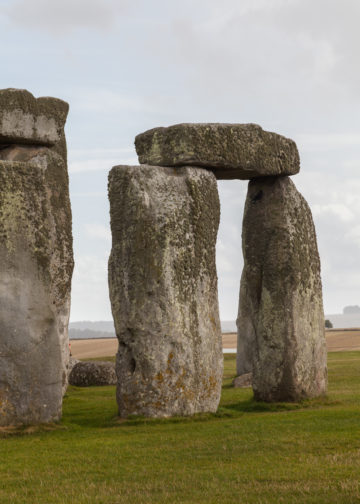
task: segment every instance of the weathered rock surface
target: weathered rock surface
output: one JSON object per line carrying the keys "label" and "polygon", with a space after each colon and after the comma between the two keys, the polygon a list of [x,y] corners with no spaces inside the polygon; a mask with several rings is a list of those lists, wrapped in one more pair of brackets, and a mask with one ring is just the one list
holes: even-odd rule
{"label": "weathered rock surface", "polygon": [[67,384],[69,354],[68,339],[68,327],[71,280],[73,265],[70,203],[69,199],[65,141],[62,133],[60,144],[51,149],[46,147],[10,145],[0,149],[0,425],[40,423],[57,420],[61,416],[62,396]]}
{"label": "weathered rock surface", "polygon": [[70,355],[68,366],[68,374],[70,375],[71,372],[73,368],[76,364],[80,362],[80,360],[75,358],[71,356]]}
{"label": "weathered rock surface", "polygon": [[38,144],[51,146],[58,142],[60,142],[69,108],[68,104],[60,99],[48,97],[35,98],[32,94],[25,90],[15,89],[4,89],[0,91],[0,143],[15,143]]}
{"label": "weathered rock surface", "polygon": [[236,377],[233,381],[233,386],[236,388],[248,388],[252,386],[252,373],[247,373]]}
{"label": "weathered rock surface", "polygon": [[199,412],[216,410],[220,397],[223,363],[221,334],[218,310],[215,246],[219,220],[219,204],[216,180],[213,174],[200,168],[161,168],[144,165],[135,167],[119,166],[112,168],[109,177],[109,193],[113,242],[109,265],[109,284],[112,309],[119,346],[116,363],[118,380],[117,395],[120,416],[125,417],[134,414],[156,417],[193,414]]}
{"label": "weathered rock surface", "polygon": [[135,140],[135,144],[140,163],[146,163],[158,166],[198,166],[213,170],[217,179],[249,179],[262,176],[283,175],[292,175],[298,173],[300,168],[299,154],[295,142],[278,134],[265,131],[259,126],[255,124],[191,123],[172,125],[166,128],[162,127],[152,129],[138,135]]}
{"label": "weathered rock surface", "polygon": [[113,362],[101,361],[77,361],[72,368],[69,377],[69,384],[72,385],[82,387],[111,385],[116,385],[117,381],[115,369],[115,365]]}
{"label": "weathered rock surface", "polygon": [[293,401],[325,394],[327,385],[326,350],[324,331],[324,321],[320,272],[320,264],[311,212],[305,200],[288,177],[270,177],[250,181],[243,220],[243,243],[244,267],[241,282],[238,324],[238,374],[253,371],[253,391],[256,399],[267,401]]}

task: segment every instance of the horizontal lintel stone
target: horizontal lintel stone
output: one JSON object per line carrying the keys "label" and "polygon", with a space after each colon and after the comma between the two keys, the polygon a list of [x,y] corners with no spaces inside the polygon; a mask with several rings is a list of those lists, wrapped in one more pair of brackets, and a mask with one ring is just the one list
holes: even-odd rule
{"label": "horizontal lintel stone", "polygon": [[255,124],[194,123],[184,123],[166,127],[154,128],[136,136],[135,145],[139,160],[141,164],[150,164],[154,166],[196,166],[209,169],[214,172],[217,179],[249,179],[265,176],[271,176],[294,175],[300,171],[300,162],[297,147],[294,141],[278,134],[265,131],[259,126]]}
{"label": "horizontal lintel stone", "polygon": [[61,140],[62,135],[69,108],[69,105],[64,101],[56,98],[48,97],[35,98],[31,93],[26,90],[9,88],[0,90],[0,144],[29,144],[51,146],[55,144]]}

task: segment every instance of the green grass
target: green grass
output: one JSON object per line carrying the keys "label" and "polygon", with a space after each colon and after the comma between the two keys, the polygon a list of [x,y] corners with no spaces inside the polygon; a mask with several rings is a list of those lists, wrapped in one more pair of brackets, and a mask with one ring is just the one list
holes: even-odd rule
{"label": "green grass", "polygon": [[43,428],[25,429],[20,434],[4,436],[0,441],[0,504],[20,504],[153,503],[287,503],[345,504],[360,503],[360,352],[329,353],[329,393],[326,399],[309,401],[299,404],[276,404],[254,403],[250,389],[233,389],[230,382],[235,372],[235,355],[226,355],[223,394],[218,413],[182,419],[152,420],[139,418],[123,421],[116,419],[115,387],[70,388],[64,402],[63,422],[51,430]]}

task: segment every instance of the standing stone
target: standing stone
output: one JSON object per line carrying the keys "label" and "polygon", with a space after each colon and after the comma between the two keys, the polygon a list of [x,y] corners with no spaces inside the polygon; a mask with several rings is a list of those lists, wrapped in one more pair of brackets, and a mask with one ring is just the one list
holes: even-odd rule
{"label": "standing stone", "polygon": [[253,390],[256,399],[267,401],[295,401],[325,394],[327,385],[326,351],[320,265],[314,226],[310,210],[305,200],[288,177],[266,177],[250,181],[243,220],[243,242],[244,268],[241,281],[238,323],[238,350],[237,371],[239,375],[252,371]]}
{"label": "standing stone", "polygon": [[57,420],[61,417],[62,396],[67,384],[67,369],[69,357],[68,336],[71,279],[73,267],[71,217],[66,160],[66,146],[63,131],[59,135],[59,142],[51,148],[31,143],[33,137],[25,137],[23,145],[21,133],[13,144],[9,138],[2,144],[0,126],[0,426],[48,422]]}
{"label": "standing stone", "polygon": [[126,417],[133,414],[155,417],[191,414],[208,411],[216,411],[220,398],[223,362],[221,335],[218,308],[215,248],[219,219],[219,203],[216,180],[213,174],[201,168],[172,168],[143,166],[115,166],[109,174],[109,193],[113,242],[109,263],[109,284],[112,309],[119,346],[116,360],[117,378],[117,399],[120,417]]}
{"label": "standing stone", "polygon": [[298,173],[300,166],[298,150],[294,141],[272,132],[265,131],[257,124],[186,123],[165,127],[155,128],[138,135],[135,140],[135,144],[140,163],[145,163],[161,166],[200,166],[213,171],[217,179],[250,179],[256,177],[278,175],[292,175]]}

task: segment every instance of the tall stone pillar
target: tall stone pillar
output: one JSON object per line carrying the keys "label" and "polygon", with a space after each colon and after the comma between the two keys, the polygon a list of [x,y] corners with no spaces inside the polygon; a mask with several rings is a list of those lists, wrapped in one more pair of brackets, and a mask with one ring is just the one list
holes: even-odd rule
{"label": "tall stone pillar", "polygon": [[109,191],[112,237],[112,248],[109,264],[109,284],[112,309],[119,346],[116,362],[118,380],[117,399],[120,416],[124,417],[133,414],[155,417],[162,417],[216,411],[220,398],[223,362],[220,326],[218,308],[215,248],[219,219],[219,204],[216,179],[212,173],[200,168],[171,168],[142,165],[138,166],[117,166],[112,169],[109,176]]}
{"label": "tall stone pillar", "polygon": [[61,416],[62,396],[67,384],[67,368],[69,356],[68,337],[71,280],[73,267],[71,220],[64,128],[69,106],[63,101],[53,98],[34,98],[28,91],[9,89],[0,91],[0,425],[34,424],[58,420]]}
{"label": "tall stone pillar", "polygon": [[243,244],[244,266],[241,282],[238,323],[238,345],[237,370],[239,375],[252,371],[253,388],[256,399],[267,401],[293,401],[322,395],[326,392],[327,382],[326,352],[320,264],[313,221],[309,207],[289,177],[265,177],[251,180],[249,184],[243,221]]}

